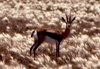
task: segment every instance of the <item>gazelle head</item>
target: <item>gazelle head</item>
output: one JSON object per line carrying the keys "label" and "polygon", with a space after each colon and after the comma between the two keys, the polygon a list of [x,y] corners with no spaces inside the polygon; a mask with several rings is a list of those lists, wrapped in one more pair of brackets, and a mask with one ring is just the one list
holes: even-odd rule
{"label": "gazelle head", "polygon": [[70,28],[72,23],[75,19],[77,17],[72,17],[71,13],[69,16],[66,14],[66,21],[62,16],[62,21],[66,23],[68,29],[69,28]]}

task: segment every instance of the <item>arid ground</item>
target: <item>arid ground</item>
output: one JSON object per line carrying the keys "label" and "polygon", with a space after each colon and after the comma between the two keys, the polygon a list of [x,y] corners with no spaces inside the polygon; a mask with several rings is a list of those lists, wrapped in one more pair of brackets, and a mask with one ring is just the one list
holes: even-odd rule
{"label": "arid ground", "polygon": [[[0,69],[100,69],[100,0],[0,0]],[[34,42],[34,38],[31,37],[31,35],[32,31],[39,28],[43,28],[56,29],[64,31],[65,29],[66,24],[63,22],[62,23],[61,17],[66,17],[65,15],[70,13],[70,11],[73,16],[76,16],[76,20],[73,23],[71,28],[71,32],[69,36],[64,40],[61,42],[60,47],[60,57],[56,58],[56,48],[55,44],[53,44],[43,43],[36,51],[37,55],[35,61],[33,55],[31,57],[29,53],[30,48]]]}

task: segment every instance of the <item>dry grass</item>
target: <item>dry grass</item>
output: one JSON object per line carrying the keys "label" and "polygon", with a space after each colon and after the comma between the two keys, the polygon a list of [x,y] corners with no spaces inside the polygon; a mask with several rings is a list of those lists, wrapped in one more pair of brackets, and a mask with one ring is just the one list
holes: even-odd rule
{"label": "dry grass", "polygon": [[[100,69],[100,18],[100,1],[98,0],[86,0],[82,1],[78,0],[0,0],[0,69]],[[49,44],[45,43],[40,46],[37,51],[37,56],[35,61],[32,55],[31,57],[29,54],[29,50],[33,43],[34,43],[34,39],[30,37],[31,35],[32,30],[42,27],[49,28],[64,30],[65,28],[65,24],[61,22],[61,17],[66,15],[64,14],[70,12],[71,9],[72,14],[76,16],[77,17],[74,23],[73,23],[71,32],[70,36],[63,41],[60,46],[60,57],[56,59],[56,49],[55,51],[56,46],[54,45]]]}

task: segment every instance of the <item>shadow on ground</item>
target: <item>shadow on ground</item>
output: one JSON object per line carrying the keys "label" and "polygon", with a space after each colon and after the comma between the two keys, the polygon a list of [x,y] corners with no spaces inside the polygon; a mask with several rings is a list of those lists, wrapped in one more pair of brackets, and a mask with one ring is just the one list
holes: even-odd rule
{"label": "shadow on ground", "polygon": [[29,59],[29,58],[24,56],[24,57],[20,55],[22,54],[19,54],[19,53],[7,50],[7,46],[4,45],[6,44],[2,44],[1,46],[0,44],[0,59],[2,62],[3,60],[5,64],[10,66],[11,64],[13,66],[14,65],[12,61],[12,60],[17,61],[18,64],[22,64],[23,65],[28,69],[39,69],[37,68],[41,67],[41,65],[37,65],[37,64],[32,61],[34,60]]}

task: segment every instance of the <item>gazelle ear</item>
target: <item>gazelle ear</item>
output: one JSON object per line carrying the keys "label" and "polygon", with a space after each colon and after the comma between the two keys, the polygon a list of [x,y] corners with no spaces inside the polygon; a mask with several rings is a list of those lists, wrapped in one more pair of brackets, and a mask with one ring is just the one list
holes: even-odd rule
{"label": "gazelle ear", "polygon": [[62,21],[66,22],[64,18],[62,16]]}

